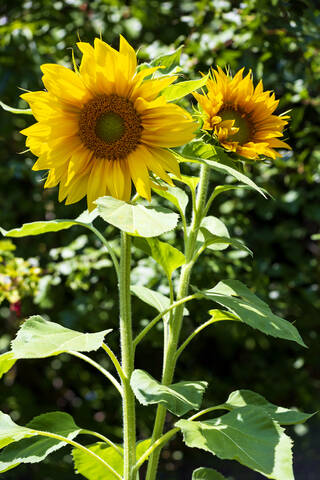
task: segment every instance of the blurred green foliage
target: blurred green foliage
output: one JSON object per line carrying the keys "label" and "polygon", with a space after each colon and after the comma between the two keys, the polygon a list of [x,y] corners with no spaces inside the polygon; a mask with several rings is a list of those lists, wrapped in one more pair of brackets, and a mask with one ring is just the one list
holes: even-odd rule
{"label": "blurred green foliage", "polygon": [[[291,109],[291,121],[286,135],[293,150],[274,162],[261,163],[248,168],[255,181],[273,194],[274,200],[265,200],[246,190],[227,193],[219,196],[210,214],[221,216],[233,235],[244,240],[254,253],[253,260],[243,252],[208,252],[195,268],[192,283],[203,287],[225,277],[240,279],[270,304],[276,313],[295,323],[308,346],[309,350],[264,336],[242,325],[216,325],[194,340],[181,358],[176,379],[190,378],[210,381],[210,387],[205,399],[207,403],[224,401],[231,391],[239,387],[257,391],[274,403],[310,411],[319,410],[320,375],[318,350],[320,298],[319,287],[319,241],[310,237],[320,231],[320,115],[320,6],[312,0],[249,0],[242,2],[227,0],[130,0],[94,0],[87,2],[80,0],[4,0],[0,5],[0,99],[11,106],[25,108],[26,104],[19,99],[20,89],[36,90],[42,88],[40,65],[47,62],[58,62],[70,67],[72,47],[78,60],[76,39],[92,42],[94,37],[101,34],[104,40],[116,46],[120,32],[138,49],[141,62],[183,45],[182,78],[195,78],[215,65],[228,66],[234,71],[244,66],[252,69],[256,83],[262,78],[265,86],[281,98],[278,113]],[[118,341],[116,282],[109,260],[99,249],[99,243],[90,235],[84,235],[78,228],[63,232],[15,241],[16,252],[1,242],[0,276],[14,277],[7,272],[8,264],[24,271],[18,289],[19,308],[11,308],[15,300],[7,296],[0,307],[1,321],[0,348],[5,351],[21,320],[32,314],[44,312],[51,319],[68,327],[91,332],[114,327],[110,340],[115,349]],[[118,441],[120,432],[120,408],[116,392],[107,384],[102,385],[98,374],[67,356],[52,359],[20,362],[5,376],[0,392],[0,407],[22,424],[35,415],[49,410],[62,409],[73,414],[79,425],[100,430]],[[58,218],[74,218],[86,208],[84,202],[68,207],[57,203],[57,191],[43,191],[43,173],[30,171],[35,159],[29,152],[25,153],[24,138],[18,132],[33,121],[29,117],[23,118],[0,110],[0,194],[1,200],[0,225],[8,229],[30,221]],[[191,478],[191,469],[201,466],[212,466],[236,479],[256,479],[260,476],[230,462],[222,464],[196,452],[187,452],[178,438],[163,454],[162,479]],[[316,480],[320,466],[315,446],[320,438],[319,422],[315,419],[309,426],[296,428],[296,480]],[[72,474],[71,457],[64,451],[64,461],[54,465],[54,460],[61,457],[60,453],[53,455],[42,465],[23,467],[3,475],[7,480],[45,480],[78,478]],[[161,364],[161,325],[143,342],[137,352],[137,369],[146,364],[151,374],[159,379]],[[132,281],[167,293],[165,280],[160,268],[136,251]],[[190,316],[186,319],[185,334],[208,317],[206,303],[189,306]],[[155,312],[134,297],[135,327],[138,331]],[[144,438],[149,434],[154,408],[140,407],[139,435]],[[117,249],[117,233],[111,228],[107,233]],[[168,241],[178,242],[182,239],[177,235],[167,234]],[[109,368],[108,360],[98,353],[94,356]],[[195,167],[184,166],[185,172],[196,174]],[[226,182],[223,178],[213,177],[213,183]]]}

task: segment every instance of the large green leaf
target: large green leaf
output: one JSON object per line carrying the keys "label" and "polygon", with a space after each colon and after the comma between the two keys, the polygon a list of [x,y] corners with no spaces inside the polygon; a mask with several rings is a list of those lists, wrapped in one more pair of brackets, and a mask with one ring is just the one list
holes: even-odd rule
{"label": "large green leaf", "polygon": [[297,329],[289,322],[273,314],[268,305],[251,292],[244,284],[236,280],[223,280],[217,284],[214,288],[201,292],[206,299],[211,300],[225,307],[231,312],[239,318],[239,320],[262,332],[275,337],[294,341],[303,346],[306,346],[303,341]]}
{"label": "large green leaf", "polygon": [[193,409],[198,409],[201,405],[203,394],[207,386],[207,382],[201,381],[183,381],[167,386],[163,385],[157,381],[149,374],[142,370],[134,370],[130,382],[133,390],[138,401],[144,405],[157,404],[161,404],[165,405],[167,409],[175,415],[181,416]]}
{"label": "large green leaf", "polygon": [[159,189],[155,187],[153,188],[156,193],[160,196],[166,199],[176,206],[177,209],[184,215],[189,198],[185,191],[178,187],[172,187],[168,186],[165,190]]}
{"label": "large green leaf", "polygon": [[292,410],[277,406],[269,402],[261,395],[249,390],[238,390],[231,393],[224,405],[225,405],[229,408],[234,409],[248,405],[253,405],[261,407],[270,415],[272,419],[283,425],[291,425],[305,422],[315,414],[307,414],[296,410]]}
{"label": "large green leaf", "polygon": [[96,350],[102,345],[104,338],[112,330],[106,330],[95,333],[84,333],[72,330],[55,323],[46,320],[39,316],[32,316],[23,323],[16,337],[11,343],[13,355],[15,359],[36,358],[44,358],[64,352],[76,351],[81,352],[87,352]]}
{"label": "large green leaf", "polygon": [[161,241],[156,238],[150,238],[146,239],[137,237],[134,243],[137,247],[144,251],[147,255],[152,257],[159,265],[161,265],[169,279],[171,278],[173,271],[174,271],[185,263],[185,258],[184,254],[174,247],[167,243]]}
{"label": "large green leaf", "polygon": [[7,352],[0,355],[0,378],[12,368],[16,361],[14,357],[13,352]]}
{"label": "large green leaf", "polygon": [[[73,449],[72,453],[76,472],[79,473],[89,480],[115,480],[117,478],[112,472],[108,471],[90,456],[84,452],[78,449]],[[123,475],[123,447],[119,445],[117,451],[114,447],[110,447],[104,443],[98,442],[86,448],[88,448],[108,463],[115,471],[121,475]],[[151,440],[148,439],[136,444],[136,456],[137,460],[141,457],[150,446]]]}
{"label": "large green leaf", "polygon": [[190,447],[195,447],[208,451],[222,459],[236,460],[246,466],[261,473],[268,478],[276,480],[294,480],[292,465],[291,439],[285,435],[284,430],[267,414],[263,408],[255,406],[244,406],[212,420],[200,421],[179,420],[175,425],[182,430],[185,443]]}
{"label": "large green leaf", "polygon": [[172,101],[177,100],[183,97],[204,86],[207,82],[209,74],[199,79],[181,82],[172,85],[163,90],[161,94],[168,101]]}
{"label": "large green leaf", "polygon": [[24,224],[18,228],[12,229],[8,231],[0,227],[0,231],[3,236],[10,237],[20,237],[31,236],[68,229],[73,226],[78,225],[88,227],[88,224],[92,223],[94,219],[99,215],[96,209],[90,213],[86,211],[81,214],[77,219],[73,220],[62,220],[38,221]]}
{"label": "large green leaf", "polygon": [[251,179],[242,173],[231,166],[221,162],[219,164],[219,154],[221,157],[221,152],[225,154],[222,149],[206,143],[201,140],[196,140],[198,141],[191,142],[183,149],[182,156],[191,160],[199,161],[206,164],[211,168],[222,173],[233,176],[235,178],[243,184],[247,185],[253,189],[259,192],[262,196],[266,197],[266,196],[262,189],[255,184]]}
{"label": "large green leaf", "polygon": [[194,471],[192,476],[192,480],[226,480],[224,476],[215,470],[213,469],[201,467]]}
{"label": "large green leaf", "polygon": [[1,101],[0,100],[0,105],[2,108],[4,110],[14,114],[22,114],[33,115],[32,110],[30,109],[22,109],[14,108],[10,106],[7,105]]}
{"label": "large green leaf", "polygon": [[34,463],[42,461],[48,455],[66,445],[65,441],[59,440],[40,435],[39,431],[53,434],[57,434],[67,439],[72,440],[79,434],[81,430],[75,423],[73,419],[69,414],[62,412],[52,412],[35,417],[26,427],[22,427],[14,423],[9,416],[0,412],[0,447],[7,445],[0,454],[0,472],[4,472],[22,463]]}
{"label": "large green leaf", "polygon": [[99,215],[107,222],[125,232],[144,237],[151,237],[158,236],[175,228],[179,218],[177,214],[169,210],[164,208],[130,204],[112,197],[107,196],[99,198],[95,203],[98,207]]}

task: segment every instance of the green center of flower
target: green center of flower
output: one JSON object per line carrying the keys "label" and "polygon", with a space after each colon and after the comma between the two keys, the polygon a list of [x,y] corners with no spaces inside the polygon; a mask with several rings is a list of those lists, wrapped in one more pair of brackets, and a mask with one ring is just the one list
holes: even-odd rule
{"label": "green center of flower", "polygon": [[96,125],[96,135],[105,142],[110,143],[117,141],[121,138],[125,130],[125,126],[124,121],[122,117],[116,113],[112,112],[108,112],[101,115],[98,119]]}
{"label": "green center of flower", "polygon": [[222,119],[222,121],[229,120],[234,120],[234,125],[232,126],[239,129],[237,133],[231,134],[229,140],[232,141],[239,142],[240,144],[244,144],[249,140],[251,131],[250,124],[247,119],[247,115],[243,113],[230,109],[219,112],[219,115]]}

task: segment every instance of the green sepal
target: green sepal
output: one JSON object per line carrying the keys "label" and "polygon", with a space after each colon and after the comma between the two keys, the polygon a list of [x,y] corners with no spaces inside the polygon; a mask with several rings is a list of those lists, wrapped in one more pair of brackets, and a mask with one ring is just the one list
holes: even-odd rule
{"label": "green sepal", "polygon": [[4,110],[14,114],[20,114],[33,115],[32,110],[30,109],[22,109],[14,108],[0,101],[0,105],[2,108]]}
{"label": "green sepal", "polygon": [[150,375],[146,372],[142,370],[134,370],[134,371],[131,377],[130,383],[135,395],[139,402],[144,405],[157,404],[163,404],[173,415],[181,416],[193,409],[199,409],[202,401],[203,394],[207,386],[207,382],[201,381],[184,381],[169,385],[170,386],[163,385],[157,381]]}

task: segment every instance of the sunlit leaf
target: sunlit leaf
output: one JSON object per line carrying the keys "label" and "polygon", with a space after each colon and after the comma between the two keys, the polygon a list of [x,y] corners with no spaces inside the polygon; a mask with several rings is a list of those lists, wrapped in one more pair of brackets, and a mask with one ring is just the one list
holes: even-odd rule
{"label": "sunlit leaf", "polygon": [[252,251],[243,243],[240,240],[228,237],[221,236],[217,235],[213,235],[210,231],[203,227],[201,227],[200,230],[203,235],[204,239],[204,243],[206,244],[208,249],[215,250],[222,250],[230,246],[238,250],[243,250],[253,256]]}
{"label": "sunlit leaf", "polygon": [[14,364],[15,364],[16,360],[14,357],[13,352],[6,352],[1,355],[0,356],[0,378],[11,369]]}
{"label": "sunlit leaf", "polygon": [[[94,460],[94,459],[86,453],[78,449],[73,449],[72,454],[76,473],[79,473],[89,480],[117,480],[116,476]],[[96,454],[108,463],[119,475],[123,476],[123,448],[121,445],[117,445],[118,450],[101,442],[97,442],[87,448]],[[152,439],[147,439],[136,444],[136,456],[137,460],[142,456],[149,447]]]}
{"label": "sunlit leaf", "polygon": [[263,408],[255,406],[246,406],[237,409],[213,420],[201,421],[179,420],[176,424],[183,433],[184,441],[187,446],[203,449],[223,459],[235,460],[248,467],[263,474],[265,477],[276,480],[294,480],[292,465],[292,441],[284,432],[283,428],[268,415]]}
{"label": "sunlit leaf", "polygon": [[214,288],[201,292],[207,300],[212,300],[228,309],[232,313],[237,316],[239,320],[262,332],[275,337],[294,341],[303,346],[306,346],[303,341],[297,329],[289,322],[273,314],[268,305],[251,292],[244,284],[236,280],[223,280],[217,284]]}
{"label": "sunlit leaf", "polygon": [[233,409],[249,405],[253,405],[258,406],[266,410],[273,420],[277,421],[281,425],[291,425],[305,422],[315,414],[307,414],[296,410],[284,408],[273,404],[269,402],[260,394],[247,390],[238,390],[231,393],[224,405],[225,405]]}
{"label": "sunlit leaf", "polygon": [[156,238],[142,239],[144,238],[136,238],[134,244],[148,255],[152,257],[158,264],[162,266],[168,278],[170,279],[174,271],[185,263],[185,258],[184,254],[174,247],[167,243],[161,241]]}
{"label": "sunlit leaf", "polygon": [[83,212],[77,219],[73,220],[64,220],[60,219],[47,221],[38,221],[24,224],[18,228],[12,229],[8,231],[0,227],[0,231],[3,236],[10,237],[19,237],[32,236],[46,233],[51,232],[55,232],[68,229],[73,226],[78,225],[87,227],[98,215],[97,209],[89,213],[88,211]]}
{"label": "sunlit leaf", "polygon": [[106,330],[95,333],[84,333],[69,329],[55,323],[46,320],[39,316],[32,316],[23,323],[16,337],[11,343],[13,355],[15,359],[38,358],[42,358],[55,355],[64,352],[76,351],[81,352],[87,352],[96,350],[102,345],[104,338],[112,330]]}
{"label": "sunlit leaf", "polygon": [[134,370],[130,382],[133,390],[138,401],[144,405],[157,404],[163,404],[172,413],[178,416],[181,416],[193,409],[198,409],[201,405],[203,394],[207,386],[207,382],[201,381],[184,381],[169,385],[170,386],[162,385],[146,372],[142,370]]}
{"label": "sunlit leaf", "polygon": [[166,199],[176,206],[176,207],[184,216],[186,208],[189,199],[187,194],[181,188],[177,187],[172,187],[168,186],[165,190],[154,188],[155,192],[160,196]]}
{"label": "sunlit leaf", "polygon": [[209,75],[207,75],[199,79],[181,82],[172,85],[163,90],[161,94],[168,101],[172,101],[177,100],[183,97],[204,86],[207,82]]}
{"label": "sunlit leaf", "polygon": [[40,435],[39,431],[47,433],[57,434],[67,439],[72,440],[79,434],[81,430],[75,423],[73,419],[69,414],[62,412],[50,412],[36,417],[24,427],[22,427],[14,423],[9,416],[0,412],[0,447],[5,447],[0,454],[0,472],[4,472],[22,463],[36,463],[41,461],[51,453],[66,445],[65,441],[59,440]]}
{"label": "sunlit leaf", "polygon": [[128,233],[145,237],[151,237],[158,236],[175,228],[179,218],[177,214],[167,209],[159,207],[154,207],[139,205],[133,205],[114,198],[106,196],[100,198],[95,202],[98,207],[99,215],[107,222]]}
{"label": "sunlit leaf", "polygon": [[176,67],[180,65],[180,59],[183,46],[180,46],[180,47],[170,54],[162,55],[154,59],[150,64],[151,67],[159,66],[160,65],[164,67],[166,68],[162,68],[160,72],[163,74],[168,74],[172,72]]}

